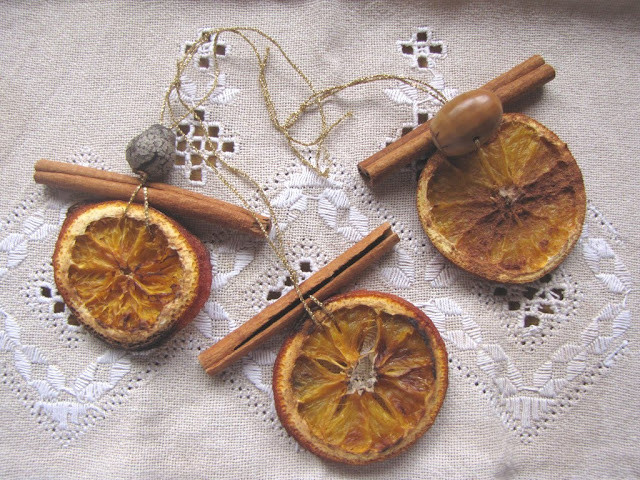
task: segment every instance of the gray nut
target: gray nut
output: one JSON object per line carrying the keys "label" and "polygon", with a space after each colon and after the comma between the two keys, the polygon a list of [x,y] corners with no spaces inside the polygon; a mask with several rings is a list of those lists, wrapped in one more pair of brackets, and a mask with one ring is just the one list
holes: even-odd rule
{"label": "gray nut", "polygon": [[151,126],[140,134],[132,139],[128,145],[126,151],[126,159],[135,173],[141,171],[145,172],[150,180],[159,180],[166,176],[173,166],[175,157],[175,146],[176,138],[174,132],[160,124],[156,124]]}

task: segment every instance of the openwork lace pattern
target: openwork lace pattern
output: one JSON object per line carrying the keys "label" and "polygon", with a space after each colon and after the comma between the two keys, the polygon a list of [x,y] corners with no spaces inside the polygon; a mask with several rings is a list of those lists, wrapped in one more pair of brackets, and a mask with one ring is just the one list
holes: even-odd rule
{"label": "openwork lace pattern", "polygon": [[[532,284],[513,286],[484,281],[459,270],[435,250],[422,231],[413,208],[418,164],[404,170],[389,189],[394,195],[371,191],[357,174],[352,158],[332,157],[331,173],[325,179],[290,156],[262,184],[290,241],[288,255],[302,281],[384,221],[389,221],[402,240],[397,248],[352,287],[375,288],[399,294],[423,309],[432,318],[448,345],[452,381],[470,382],[477,391],[477,401],[488,402],[507,430],[528,443],[572,414],[569,410],[615,365],[629,348],[628,334],[633,317],[627,296],[635,283],[620,256],[626,247],[621,235],[596,206],[589,203],[586,227],[578,245],[560,268]],[[202,237],[211,254],[213,274],[212,295],[192,324],[162,346],[144,353],[126,353],[108,348],[75,323],[55,287],[50,259],[56,236],[69,206],[79,198],[38,189],[17,205],[0,229],[0,281],[19,285],[18,301],[0,306],[0,372],[3,384],[33,416],[34,424],[65,446],[79,440],[85,431],[107,422],[119,406],[135,399],[139,389],[152,386],[154,374],[177,354],[194,354],[218,340],[293,287],[289,273],[264,250],[262,242],[227,233],[215,232]],[[242,92],[233,86],[233,72],[222,72],[210,102],[178,125],[176,171],[196,190],[213,184],[210,167],[189,146],[194,143],[229,160],[241,159],[242,127],[217,120],[215,107],[232,108]],[[220,379],[234,394],[236,400],[281,436],[286,437],[274,411],[270,372],[283,337],[276,337],[221,374]],[[407,60],[407,68],[423,75],[449,99],[458,92],[446,84],[438,66],[447,59],[447,44],[427,28],[418,28],[410,38],[397,41],[398,54]],[[440,105],[426,93],[401,84],[370,87],[368,92],[400,108],[406,116],[385,137],[372,140],[373,146],[382,147],[429,119]],[[204,45],[197,51],[196,68],[199,78],[182,78],[183,101],[200,98],[215,54],[221,59],[232,54],[232,45]],[[105,163],[89,149],[81,149],[68,161],[105,169]],[[25,326],[31,321],[38,323],[38,334]],[[24,268],[27,258],[37,266],[29,272]],[[316,157],[313,149],[308,150],[309,161]],[[64,362],[71,355],[76,361]]]}

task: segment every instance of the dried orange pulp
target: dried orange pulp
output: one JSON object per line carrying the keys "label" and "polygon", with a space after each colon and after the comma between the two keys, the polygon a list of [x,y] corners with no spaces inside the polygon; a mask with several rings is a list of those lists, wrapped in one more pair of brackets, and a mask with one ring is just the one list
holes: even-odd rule
{"label": "dried orange pulp", "polygon": [[123,217],[127,203],[111,201],[72,208],[63,224],[53,256],[54,276],[59,291],[68,306],[80,322],[105,340],[122,347],[134,349],[148,347],[171,332],[188,324],[203,306],[209,295],[212,276],[209,253],[199,240],[170,218],[151,208],[148,212],[149,226],[146,226],[144,206],[131,204]]}
{"label": "dried orange pulp", "polygon": [[324,304],[330,316],[318,310],[315,321],[309,319],[287,339],[278,356],[274,367],[273,386],[276,410],[286,430],[305,448],[324,458],[350,464],[363,464],[394,456],[413,444],[433,423],[444,399],[448,384],[448,363],[445,345],[432,322],[423,312],[405,300],[389,294],[366,291],[357,291],[335,297]]}
{"label": "dried orange pulp", "polygon": [[522,114],[505,114],[496,136],[473,153],[460,157],[448,158],[439,152],[430,158],[420,177],[417,195],[417,207],[423,227],[432,242],[443,255],[463,269],[490,280],[511,283],[522,283],[536,280],[557,267],[565,258],[580,236],[586,210],[586,196],[581,171],[566,145],[552,132],[534,120]]}

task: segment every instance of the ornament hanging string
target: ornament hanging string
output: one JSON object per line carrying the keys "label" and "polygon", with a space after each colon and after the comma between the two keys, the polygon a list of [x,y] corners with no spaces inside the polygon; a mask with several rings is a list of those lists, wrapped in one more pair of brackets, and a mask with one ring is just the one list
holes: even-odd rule
{"label": "ornament hanging string", "polygon": [[134,201],[139,191],[142,189],[144,198],[144,207],[145,225],[147,230],[150,231],[149,209],[148,190],[146,184],[147,184],[148,176],[144,171],[137,171],[136,174],[138,175],[140,183],[134,190],[125,208],[121,221],[122,222],[127,215],[128,210]]}
{"label": "ornament hanging string", "polygon": [[[177,64],[176,73],[165,95],[160,115],[160,124],[168,123],[171,129],[176,129],[182,121],[190,117],[201,124],[205,140],[204,145],[197,146],[189,141],[189,148],[200,155],[218,178],[251,213],[261,229],[267,242],[289,274],[294,288],[308,315],[316,322],[316,318],[305,300],[299,286],[299,277],[288,258],[283,234],[272,204],[260,184],[245,172],[224,160],[212,146],[208,130],[202,125],[203,119],[195,113],[209,98],[219,86],[220,70],[217,54],[220,36],[227,33],[239,36],[252,50],[259,66],[258,81],[269,117],[275,129],[283,135],[293,153],[301,163],[323,178],[328,178],[330,171],[330,155],[324,143],[332,131],[342,122],[351,116],[350,111],[332,123],[328,122],[323,106],[326,100],[346,89],[379,81],[398,81],[426,93],[444,105],[446,99],[442,93],[423,80],[392,74],[379,74],[357,78],[346,83],[322,89],[316,89],[310,79],[291,59],[276,40],[255,27],[230,27],[203,31],[197,41],[190,46]],[[250,38],[251,33],[257,35],[278,51],[287,63],[307,86],[311,93],[284,121],[280,119],[268,85],[266,70],[270,53],[269,46],[262,55],[255,41]],[[192,62],[200,47],[212,41],[213,82],[203,97],[194,102],[184,99],[181,90],[182,75]],[[255,188],[272,221],[272,236],[258,220],[258,214],[218,165]],[[290,132],[304,114],[311,111],[316,112],[320,120],[320,133],[310,141],[299,140]],[[171,102],[172,93],[184,109],[184,113],[177,113]],[[330,315],[320,300],[311,295],[310,299],[331,319]],[[315,158],[312,164],[304,154],[309,149],[316,149]]]}

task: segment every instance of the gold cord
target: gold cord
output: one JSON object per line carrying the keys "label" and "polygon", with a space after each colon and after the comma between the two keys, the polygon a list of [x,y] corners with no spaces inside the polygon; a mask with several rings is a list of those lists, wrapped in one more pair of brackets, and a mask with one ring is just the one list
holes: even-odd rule
{"label": "gold cord", "polygon": [[137,171],[135,172],[139,177],[140,183],[136,187],[133,192],[124,210],[122,220],[126,216],[128,211],[139,191],[142,189],[143,193],[144,201],[144,205],[145,225],[148,231],[150,227],[149,209],[148,190],[146,184],[148,180],[148,174],[143,171]]}
{"label": "gold cord", "polygon": [[[250,175],[225,161],[216,151],[210,152],[203,150],[210,142],[208,129],[204,128],[203,121],[195,112],[213,93],[219,84],[220,69],[217,54],[220,36],[225,33],[237,35],[252,49],[259,67],[258,81],[269,117],[275,129],[283,135],[293,153],[301,163],[321,177],[328,178],[330,169],[329,153],[324,143],[331,132],[343,121],[351,116],[350,111],[332,123],[328,123],[322,104],[329,98],[346,89],[379,81],[400,81],[430,95],[444,104],[447,100],[442,93],[423,80],[391,74],[379,74],[357,78],[346,83],[323,89],[317,90],[309,78],[289,57],[279,43],[262,31],[253,27],[230,27],[203,31],[198,39],[177,63],[176,73],[165,95],[160,114],[160,123],[164,123],[166,112],[170,119],[171,128],[176,129],[182,121],[190,116],[200,123],[205,139],[204,146],[197,147],[190,141],[190,148],[202,157],[220,180],[250,212],[261,229],[268,244],[288,272],[295,290],[307,313],[314,322],[318,323],[300,288],[299,276],[289,261],[282,232],[273,207],[264,190]],[[268,85],[266,70],[270,51],[268,46],[262,55],[256,43],[250,38],[249,34],[255,34],[268,42],[282,57],[307,86],[311,93],[282,123],[280,119]],[[207,93],[193,104],[188,104],[181,95],[181,76],[191,63],[201,45],[213,41],[212,51],[213,65],[213,82]],[[258,214],[250,205],[248,201],[218,167],[218,164],[256,189],[261,200],[268,210],[272,223],[273,238],[258,219]],[[317,112],[320,120],[320,132],[313,140],[305,142],[293,136],[291,130],[304,114],[311,110]],[[174,92],[180,104],[187,112],[181,115],[176,114],[171,104],[171,93]],[[308,295],[309,299],[325,312],[328,318],[333,318],[322,302],[312,295]],[[316,149],[313,164],[303,154],[310,149]],[[143,184],[132,195],[132,200]],[[147,200],[145,195],[145,209]]]}

